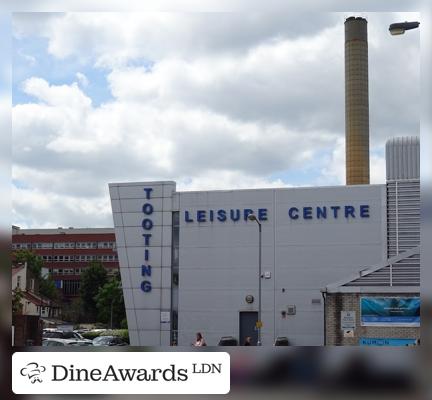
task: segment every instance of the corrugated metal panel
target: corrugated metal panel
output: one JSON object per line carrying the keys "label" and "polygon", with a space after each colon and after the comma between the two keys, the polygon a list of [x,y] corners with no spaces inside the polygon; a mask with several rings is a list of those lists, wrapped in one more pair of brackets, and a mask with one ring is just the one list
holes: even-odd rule
{"label": "corrugated metal panel", "polygon": [[349,287],[393,287],[420,286],[420,257],[418,253],[392,264],[388,265],[380,269],[358,278],[347,283],[342,286]]}
{"label": "corrugated metal panel", "polygon": [[387,181],[395,180],[416,179],[420,179],[420,141],[418,137],[400,137],[388,140],[386,144],[386,171]]}
{"label": "corrugated metal panel", "polygon": [[392,181],[387,183],[387,236],[388,256],[389,258],[402,252],[417,246],[420,244],[420,180],[400,180],[398,181]]}

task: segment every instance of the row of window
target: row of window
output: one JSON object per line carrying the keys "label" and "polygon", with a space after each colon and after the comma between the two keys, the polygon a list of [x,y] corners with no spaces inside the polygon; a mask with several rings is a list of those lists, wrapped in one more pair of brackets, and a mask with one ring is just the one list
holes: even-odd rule
{"label": "row of window", "polygon": [[97,249],[95,248],[104,249],[116,249],[116,242],[53,242],[40,242],[38,243],[13,243],[11,248],[15,250],[18,249],[66,249]]}
{"label": "row of window", "polygon": [[118,256],[115,254],[108,255],[41,255],[42,259],[47,262],[81,262],[98,261],[113,262],[118,261]]}
{"label": "row of window", "polygon": [[64,295],[78,295],[79,293],[80,285],[80,281],[70,280],[64,280],[62,286]]}
{"label": "row of window", "polygon": [[[80,275],[87,269],[85,268],[55,268],[50,271],[52,276],[53,275]],[[119,271],[116,269],[108,269],[107,267],[106,272],[110,275],[114,274]]]}

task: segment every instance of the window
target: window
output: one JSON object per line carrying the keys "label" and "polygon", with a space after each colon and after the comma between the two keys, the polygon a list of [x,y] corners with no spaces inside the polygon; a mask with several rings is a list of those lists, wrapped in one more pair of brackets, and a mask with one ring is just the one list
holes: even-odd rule
{"label": "window", "polygon": [[63,283],[63,293],[67,295],[78,295],[80,286],[80,281],[74,280],[64,280]]}
{"label": "window", "polygon": [[17,288],[20,288],[21,286],[21,277],[19,274],[17,277]]}

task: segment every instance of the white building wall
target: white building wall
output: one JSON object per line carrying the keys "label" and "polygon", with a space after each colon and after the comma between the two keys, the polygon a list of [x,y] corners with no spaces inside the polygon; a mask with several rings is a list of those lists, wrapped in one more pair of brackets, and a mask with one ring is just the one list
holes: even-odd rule
{"label": "white building wall", "polygon": [[[321,299],[320,289],[328,283],[359,270],[363,266],[383,261],[386,256],[386,198],[384,185],[368,186],[343,187],[224,191],[180,193],[179,345],[189,345],[197,331],[202,332],[210,345],[215,345],[221,336],[231,335],[239,338],[239,311],[257,311],[257,301],[248,305],[244,299],[249,293],[258,299],[258,230],[256,222],[242,220],[235,222],[229,221],[197,222],[196,217],[197,210],[207,210],[253,209],[256,214],[259,207],[267,209],[268,221],[262,221],[263,230],[262,235],[263,242],[262,271],[271,273],[271,279],[262,279],[262,345],[271,345],[277,336],[287,336],[294,345],[323,345],[323,304],[312,304],[313,299]],[[293,207],[339,206],[352,205],[357,210],[364,204],[369,205],[369,218],[335,218],[303,220],[291,220],[288,216],[288,208]],[[288,305],[296,305],[296,315],[283,317],[280,311],[287,310]],[[185,222],[185,211],[195,218],[194,222]]]}
{"label": "white building wall", "polygon": [[[216,345],[221,337],[229,335],[239,338],[239,311],[257,311],[258,297],[258,227],[256,222],[245,220],[243,214],[239,221],[209,221],[209,210],[252,209],[257,214],[259,209],[267,209],[267,220],[262,221],[262,271],[270,274],[270,279],[262,279],[262,345],[272,345],[276,336],[287,336],[293,345],[323,345],[323,307],[320,290],[328,284],[359,270],[364,266],[377,264],[386,260],[386,185],[372,185],[307,188],[193,192],[175,192],[175,182],[109,184],[131,345],[168,345],[170,341],[170,323],[161,322],[161,314],[171,310],[171,271],[172,211],[180,212],[178,305],[178,345],[190,345],[198,331],[203,333],[209,345]],[[332,217],[329,209],[327,219],[291,219],[288,214],[289,208],[318,207],[340,206],[342,210],[346,205],[355,207],[356,218]],[[143,206],[146,202],[153,204],[151,245],[146,246],[143,236]],[[143,277],[142,269],[146,249],[150,251],[151,277]],[[369,205],[368,218],[359,218],[360,205]],[[141,283],[147,278],[151,281],[152,289],[149,293],[142,290]],[[295,304],[296,314],[283,317],[281,312]],[[198,222],[196,213],[200,210],[206,211],[206,222]],[[253,295],[255,300],[251,305],[245,302],[246,295]],[[152,188],[151,198],[146,199],[145,188]],[[186,222],[186,210],[193,222]]]}
{"label": "white building wall", "polygon": [[[172,199],[175,188],[175,182],[149,182],[145,183],[122,183],[109,185],[118,255],[131,344],[137,346],[170,345],[170,322],[161,322],[161,312],[171,311],[171,248],[172,226]],[[142,235],[152,235],[146,237]]]}

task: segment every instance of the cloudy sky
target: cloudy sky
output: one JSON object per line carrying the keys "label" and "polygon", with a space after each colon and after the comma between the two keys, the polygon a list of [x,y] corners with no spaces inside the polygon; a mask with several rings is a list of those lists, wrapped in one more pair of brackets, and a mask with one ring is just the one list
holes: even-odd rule
{"label": "cloudy sky", "polygon": [[[344,185],[344,20],[351,13],[292,13],[288,14],[202,13],[14,13],[13,21],[13,225],[35,228],[64,226],[85,227],[113,226],[107,182],[176,180],[178,190],[193,190],[328,185]],[[411,13],[360,13],[368,19],[371,158],[371,183],[385,183],[384,144],[389,137],[418,134],[420,113],[419,29],[394,38],[388,34],[388,25],[393,22],[419,19],[420,15]]]}

